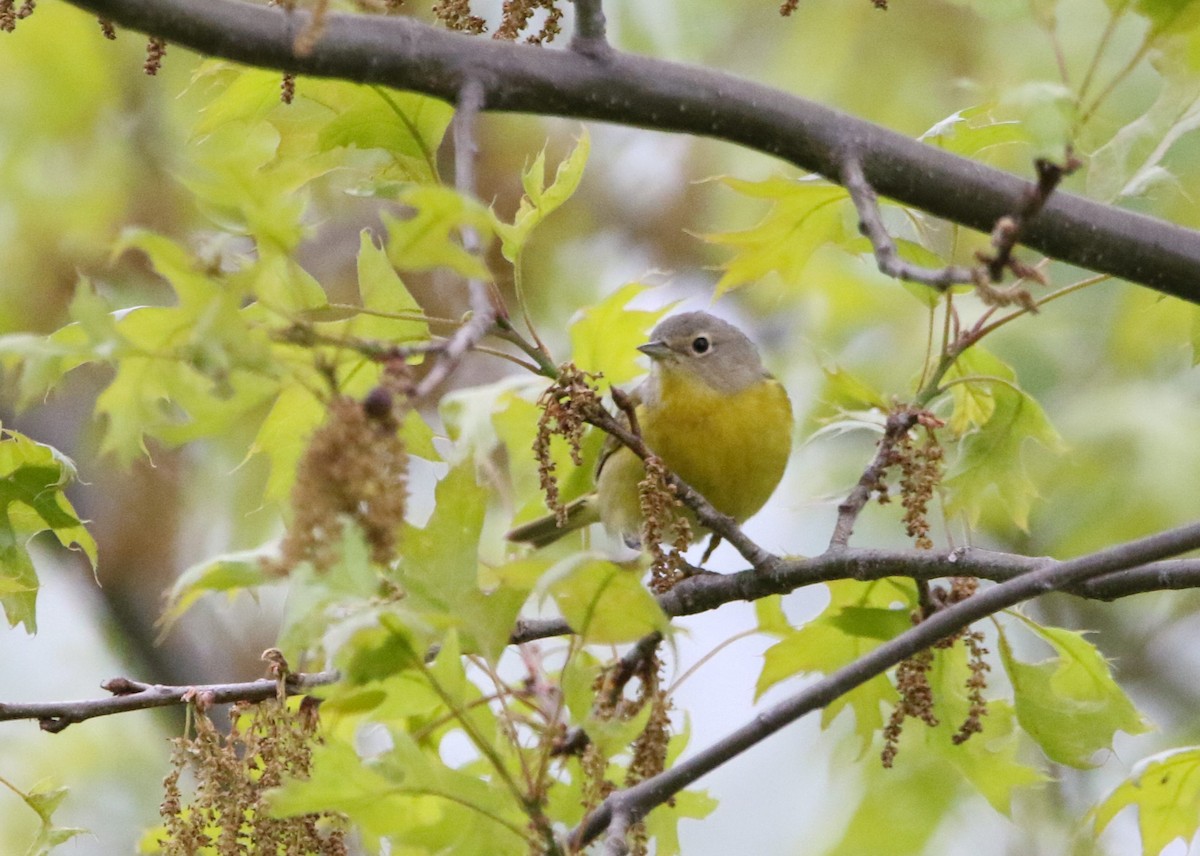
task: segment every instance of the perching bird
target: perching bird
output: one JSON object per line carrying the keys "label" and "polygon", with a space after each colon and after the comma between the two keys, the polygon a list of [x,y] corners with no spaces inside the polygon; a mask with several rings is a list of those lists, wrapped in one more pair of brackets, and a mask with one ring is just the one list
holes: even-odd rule
{"label": "perching bird", "polygon": [[[650,375],[630,394],[643,440],[671,471],[706,498],[718,510],[741,523],[757,512],[769,499],[781,479],[790,453],[793,419],[790,401],[782,385],[765,370],[755,345],[736,327],[706,312],[690,312],[666,318],[652,330],[650,341],[638,348],[652,359]],[[553,515],[540,518],[509,531],[508,540],[543,546],[582,526],[602,520],[607,530],[634,545],[639,541],[642,523],[637,484],[645,477],[643,461],[611,436],[602,451],[597,469],[595,491],[568,504],[567,526],[559,528]]]}

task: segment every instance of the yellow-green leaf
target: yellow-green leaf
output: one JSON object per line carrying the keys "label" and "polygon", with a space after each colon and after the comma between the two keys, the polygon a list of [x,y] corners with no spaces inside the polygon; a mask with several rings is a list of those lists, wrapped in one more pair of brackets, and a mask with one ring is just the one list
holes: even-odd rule
{"label": "yellow-green leaf", "polygon": [[515,262],[534,228],[572,196],[580,183],[590,151],[590,136],[585,128],[573,149],[559,165],[554,178],[549,186],[545,186],[545,149],[541,151],[530,166],[522,172],[522,182],[525,193],[511,224],[497,219],[496,230],[502,241],[502,253],[509,262]]}
{"label": "yellow-green leaf", "polygon": [[1090,813],[1097,836],[1103,831],[1117,814],[1127,807],[1136,806],[1143,856],[1157,856],[1177,840],[1189,845],[1195,838],[1200,822],[1200,748],[1188,747],[1164,753],[1145,759],[1137,765],[1130,778],[1123,782]]}
{"label": "yellow-green leaf", "polygon": [[669,309],[651,311],[626,308],[631,301],[648,290],[648,286],[636,282],[626,284],[600,302],[585,309],[570,325],[570,332],[573,360],[580,369],[595,373],[602,373],[610,385],[619,386],[645,372],[639,364],[640,353],[636,347],[646,343],[650,329]]}
{"label": "yellow-green leaf", "polygon": [[490,279],[490,274],[482,260],[462,247],[458,238],[460,228],[475,228],[484,247],[492,234],[493,222],[490,212],[476,201],[463,196],[449,188],[433,186],[416,186],[401,194],[400,201],[414,209],[412,216],[402,219],[385,214],[383,220],[389,234],[387,253],[393,265],[400,270],[422,271],[437,268],[447,268],[469,278]]}
{"label": "yellow-green leaf", "polygon": [[641,582],[638,573],[609,561],[584,555],[572,557],[547,574],[544,583],[546,591],[553,597],[566,621],[587,643],[614,644],[633,642],[654,631],[665,633],[669,630],[667,617]]}
{"label": "yellow-green leaf", "polygon": [[1025,663],[1016,658],[1005,635],[999,637],[1002,660],[1013,687],[1017,717],[1023,729],[1034,738],[1048,757],[1057,762],[1080,768],[1094,767],[1097,753],[1111,748],[1116,731],[1139,734],[1151,728],[1113,678],[1108,663],[1083,634],[1052,627],[1044,627],[1022,617],[1025,626],[1052,647],[1055,657],[1038,663]]}
{"label": "yellow-green leaf", "polygon": [[776,272],[789,284],[797,282],[813,253],[826,244],[843,239],[846,233],[842,203],[848,196],[842,187],[812,181],[778,177],[759,182],[721,178],[725,185],[746,196],[769,200],[773,205],[763,219],[751,229],[733,232],[707,234],[702,236],[707,242],[732,248],[734,255],[722,265],[725,271],[717,285],[717,295],[760,279],[769,273]]}

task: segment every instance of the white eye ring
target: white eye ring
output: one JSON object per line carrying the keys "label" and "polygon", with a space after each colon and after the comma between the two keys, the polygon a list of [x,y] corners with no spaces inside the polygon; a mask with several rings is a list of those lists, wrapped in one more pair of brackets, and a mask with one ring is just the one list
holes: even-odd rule
{"label": "white eye ring", "polygon": [[705,336],[702,335],[695,338],[692,343],[692,350],[697,354],[703,354],[709,351],[711,346],[709,339]]}

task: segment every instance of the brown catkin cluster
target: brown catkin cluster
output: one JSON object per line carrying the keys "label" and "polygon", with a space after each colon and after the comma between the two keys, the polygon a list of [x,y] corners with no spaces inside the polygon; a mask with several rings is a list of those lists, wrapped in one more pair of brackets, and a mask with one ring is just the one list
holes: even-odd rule
{"label": "brown catkin cluster", "polygon": [[319,570],[330,568],[338,559],[343,529],[347,520],[356,524],[370,549],[372,560],[384,566],[395,558],[397,534],[404,519],[407,493],[408,454],[399,432],[399,414],[407,406],[406,399],[389,388],[386,380],[361,402],[341,395],[330,402],[325,423],[315,431],[299,464],[291,501],[294,518],[283,540],[281,556],[273,570],[282,574],[307,561]]}
{"label": "brown catkin cluster", "polygon": [[[683,555],[692,539],[691,527],[681,512],[683,505],[668,477],[668,471],[660,458],[652,455],[644,461],[645,476],[638,486],[640,510],[643,523],[642,542],[651,555],[651,570],[650,589],[656,593],[667,592],[686,576]],[[672,547],[668,550],[663,546],[668,540]]]}
{"label": "brown catkin cluster", "polygon": [[[645,728],[632,745],[632,759],[625,778],[625,787],[629,788],[664,771],[671,733],[669,714],[671,703],[661,686],[662,662],[656,654],[643,660],[643,667],[639,674],[641,683],[640,704],[650,704],[650,714]],[[629,833],[630,856],[645,856],[648,852],[648,838],[644,821],[631,825]],[[674,805],[673,801],[668,801],[668,805]]]}
{"label": "brown catkin cluster", "polygon": [[19,9],[15,8],[15,0],[0,0],[0,31],[9,32],[14,31],[18,20],[28,18],[36,10],[36,0],[24,0]]}
{"label": "brown catkin cluster", "polygon": [[280,99],[282,103],[290,105],[294,100],[296,89],[296,78],[294,74],[286,73],[282,76],[280,90]]}
{"label": "brown catkin cluster", "polygon": [[562,11],[556,6],[556,0],[504,0],[501,24],[493,38],[504,40],[516,40],[527,28],[530,20],[538,9],[544,9],[547,14],[540,30],[526,38],[526,43],[538,45],[551,42],[561,31]]}
{"label": "brown catkin cluster", "polygon": [[913,432],[906,432],[900,437],[892,451],[890,463],[899,467],[901,474],[900,484],[901,501],[905,511],[903,518],[907,534],[915,540],[915,545],[918,549],[933,550],[933,543],[929,536],[928,506],[943,476],[943,451],[937,439],[936,430],[944,424],[931,414],[926,412],[918,415],[918,424],[923,429],[924,441],[919,443]]}
{"label": "brown catkin cluster", "polygon": [[[1007,286],[998,286],[990,283],[985,270],[980,270],[974,281],[975,291],[981,302],[988,306],[1002,308],[1015,304],[1032,313],[1037,313],[1037,304],[1030,291],[1017,282]],[[1045,284],[1046,280],[1038,269],[1020,265],[1021,275],[1035,278]]]}
{"label": "brown catkin cluster", "polygon": [[98,23],[105,38],[111,41],[116,40],[117,36],[115,27],[110,20],[103,18],[98,18]]}
{"label": "brown catkin cluster", "polygon": [[[198,703],[195,708],[195,737],[174,740],[173,770],[164,781],[164,798],[160,808],[166,833],[159,843],[165,856],[190,856],[209,846],[222,854],[319,854],[323,856],[344,856],[348,853],[343,822],[337,816],[316,814],[285,818],[270,818],[264,798],[267,791],[282,784],[286,778],[307,778],[311,769],[311,747],[317,740],[317,702],[306,697],[295,712],[275,699],[255,704],[240,702],[231,711],[232,727],[228,735],[221,734]],[[195,794],[186,804],[180,786],[181,773],[190,765],[196,776]]]}
{"label": "brown catkin cluster", "polygon": [[432,8],[434,14],[447,28],[473,35],[481,34],[486,31],[487,25],[484,19],[471,13],[470,0],[438,0]]}
{"label": "brown catkin cluster", "polygon": [[[948,650],[961,641],[967,648],[970,674],[966,682],[969,706],[967,715],[952,738],[953,744],[961,744],[983,729],[982,718],[987,715],[987,700],[984,693],[988,685],[987,674],[991,668],[985,657],[989,652],[983,643],[984,635],[978,631],[964,629],[935,643],[933,647],[901,663],[897,669],[897,687],[901,697],[884,731],[883,765],[890,768],[898,750],[898,741],[904,720],[910,717],[919,718],[931,727],[939,724],[932,710],[933,698],[926,674],[933,663],[934,649]],[[951,577],[949,588],[935,587],[930,589],[930,598],[937,610],[949,607],[972,596],[980,588],[977,578]],[[913,621],[919,621],[920,615],[915,613]]]}
{"label": "brown catkin cluster", "polygon": [[567,509],[561,500],[556,477],[556,468],[551,449],[552,436],[561,436],[567,441],[572,461],[576,466],[582,466],[582,453],[581,446],[587,418],[600,407],[595,382],[601,376],[582,371],[569,362],[560,367],[558,378],[539,397],[537,405],[541,411],[532,448],[538,465],[539,483],[548,507],[556,516],[557,525],[562,528],[567,526]]}
{"label": "brown catkin cluster", "polygon": [[988,649],[983,646],[983,634],[977,630],[964,633],[963,640],[969,651],[969,666],[971,674],[966,683],[969,702],[968,715],[952,739],[955,745],[961,744],[983,729],[982,718],[988,712],[986,699],[983,693],[987,686],[987,673],[990,669],[990,665],[985,659]]}
{"label": "brown catkin cluster", "polygon": [[151,76],[156,76],[162,66],[162,62],[167,50],[167,46],[165,41],[156,37],[149,37],[146,49],[146,56],[143,67],[144,73]]}
{"label": "brown catkin cluster", "polygon": [[918,718],[928,726],[933,727],[939,723],[933,710],[933,692],[928,680],[928,673],[933,663],[933,652],[928,648],[899,663],[896,673],[897,688],[900,697],[883,731],[884,745],[881,755],[882,765],[886,768],[892,767],[899,748],[898,743],[906,718]]}
{"label": "brown catkin cluster", "polygon": [[[656,644],[633,663],[619,661],[598,675],[594,687],[593,713],[598,719],[628,721],[636,716],[649,704],[650,712],[646,726],[631,746],[632,758],[626,770],[625,788],[663,772],[665,766],[670,737],[670,700],[662,686],[662,664]],[[593,744],[589,743],[581,751],[580,758],[584,779],[582,804],[587,811],[592,810],[615,789],[614,783],[607,778],[608,760]],[[630,831],[634,854],[646,854],[645,828],[638,824]],[[634,677],[638,682],[636,692],[626,693],[626,687]]]}

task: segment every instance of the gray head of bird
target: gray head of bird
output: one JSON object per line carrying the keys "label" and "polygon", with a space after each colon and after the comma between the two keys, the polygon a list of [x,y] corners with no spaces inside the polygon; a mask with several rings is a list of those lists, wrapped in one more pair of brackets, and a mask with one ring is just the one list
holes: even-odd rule
{"label": "gray head of bird", "polygon": [[651,332],[650,341],[638,348],[652,359],[652,374],[667,370],[683,371],[695,376],[714,389],[729,394],[740,392],[760,380],[765,374],[760,355],[751,340],[735,326],[706,312],[695,311],[672,316],[659,323]]}

